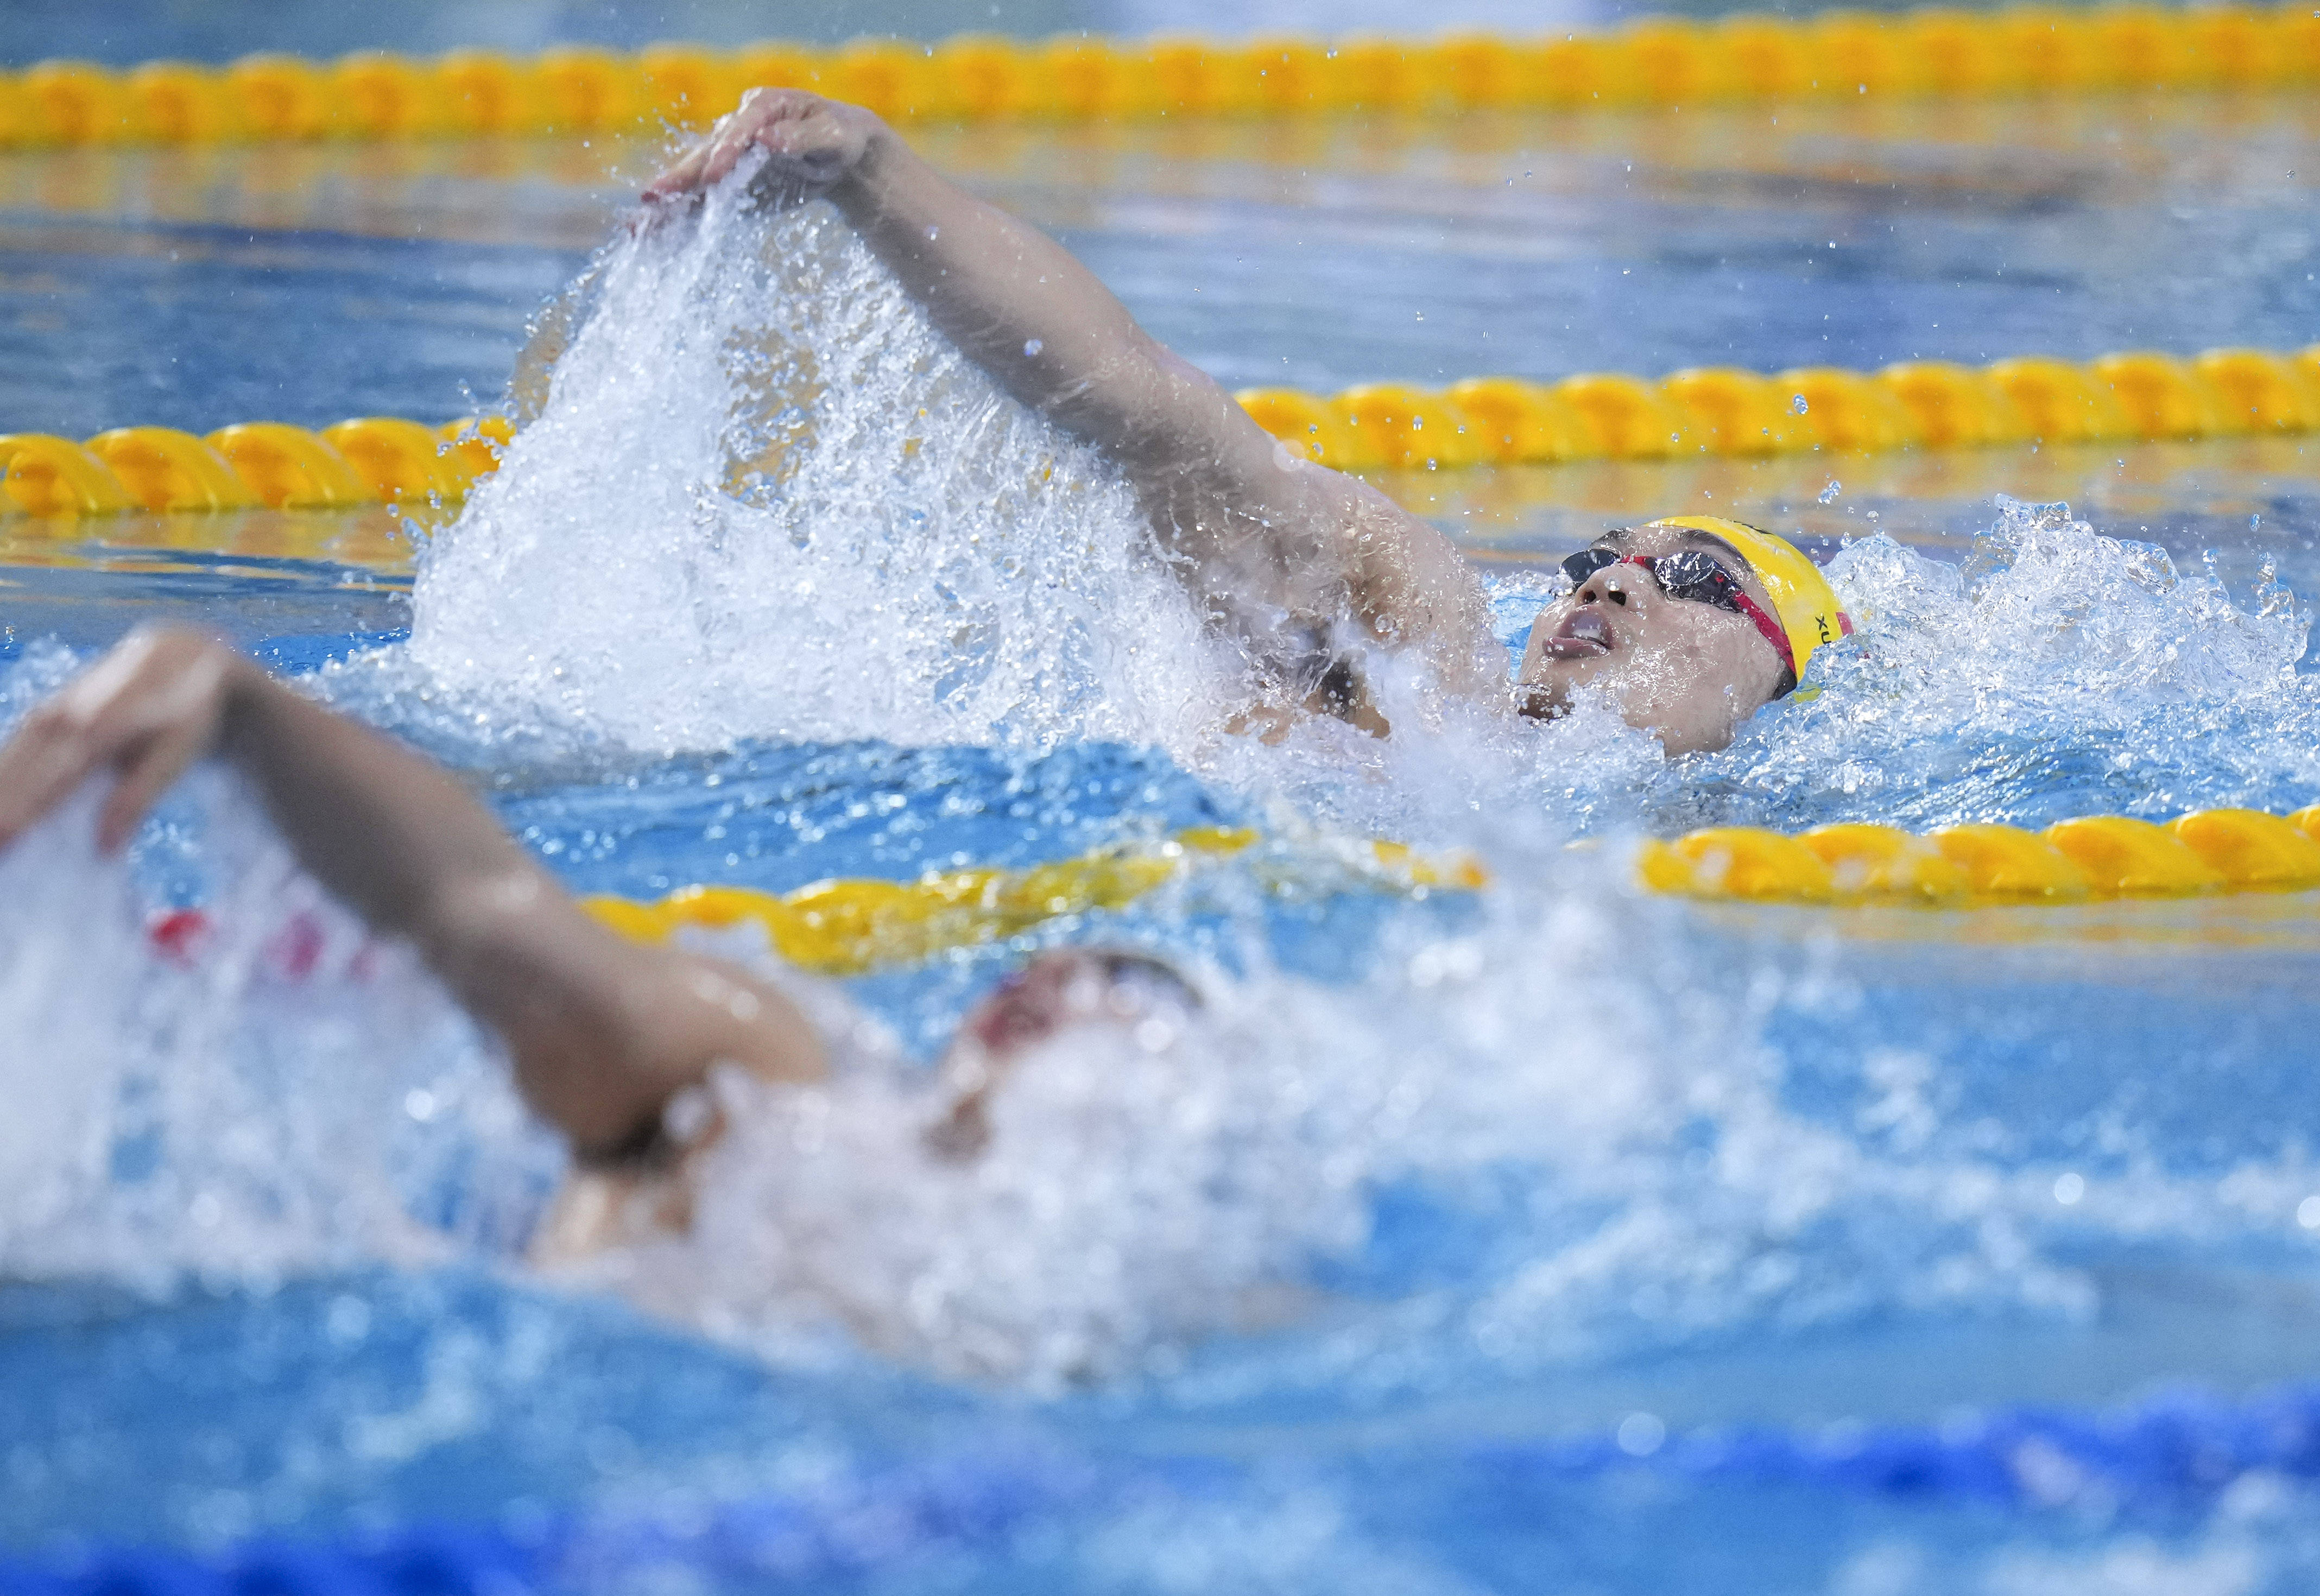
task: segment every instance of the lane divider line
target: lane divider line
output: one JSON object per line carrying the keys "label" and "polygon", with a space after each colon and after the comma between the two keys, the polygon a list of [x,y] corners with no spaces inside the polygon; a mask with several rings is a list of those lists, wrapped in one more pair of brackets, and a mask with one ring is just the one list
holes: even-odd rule
{"label": "lane divider line", "polygon": [[2282,817],[2245,808],[2195,812],[2165,824],[2115,815],[2067,819],[2037,832],[2001,824],[1962,824],[1920,835],[1891,826],[1848,823],[1825,826],[1794,836],[1755,827],[1713,828],[1645,845],[1636,863],[1642,881],[1651,890],[1698,898],[1820,905],[1878,904],[1938,909],[2067,904],[2124,899],[2183,898],[2258,892],[2299,892],[2320,888],[2320,804]]}
{"label": "lane divider line", "polygon": [[255,422],[228,426],[203,437],[174,429],[147,426],[113,429],[80,442],[44,432],[0,435],[0,517],[73,518],[134,512],[178,512],[251,509],[334,509],[381,503],[454,503],[462,499],[476,478],[495,470],[513,428],[502,417],[476,418],[434,426],[387,416],[352,419],[316,431],[279,422]]}
{"label": "lane divider line", "polygon": [[1760,457],[1810,451],[1877,453],[1905,448],[1944,449],[2025,443],[2196,439],[2320,431],[2320,343],[2293,352],[2218,348],[2188,358],[2155,351],[2119,351],[2080,364],[2038,355],[2003,359],[1985,367],[1912,359],[1870,373],[1831,367],[1799,367],[1767,375],[1731,367],[1688,367],[1656,381],[1619,373],[1580,374],[1552,384],[1509,376],[1475,376],[1438,390],[1391,382],[1363,385],[1329,395],[1287,388],[1245,388],[1235,396],[1270,434],[1326,465],[1354,471],[1548,464],[1595,458],[1673,459],[1699,456]]}
{"label": "lane divider line", "polygon": [[[1422,470],[1577,461],[1950,449],[2022,444],[2293,435],[2320,431],[2320,342],[2292,352],[2221,348],[2188,358],[2153,351],[2118,352],[2080,364],[2032,355],[1974,367],[1938,361],[1904,361],[1871,373],[1822,366],[1765,375],[1733,367],[1690,367],[1657,381],[1616,373],[1581,374],[1552,384],[1510,376],[1475,376],[1438,390],[1393,383],[1364,384],[1330,395],[1278,387],[1240,390],[1237,401],[1271,435],[1322,463],[1348,471]],[[0,516],[69,517],[118,513],[458,502],[477,478],[494,470],[513,429],[502,416],[431,425],[385,416],[350,420],[315,432],[277,422],[241,422],[203,437],[155,426],[115,429],[80,442],[44,432],[0,435]]]}
{"label": "lane divider line", "polygon": [[629,55],[570,44],[527,56],[467,48],[430,59],[371,50],[325,61],[268,51],[219,67],[161,59],[119,71],[84,60],[51,59],[0,77],[0,149],[610,132],[639,127],[706,125],[754,85],[801,87],[863,104],[894,122],[1044,122],[1298,116],[1351,112],[1420,114],[1476,110],[1558,110],[1900,97],[1958,99],[2177,89],[2259,90],[2320,82],[2320,13],[2292,5],[2016,7],[1980,14],[1942,6],[1891,14],[1838,9],[1800,18],[1751,13],[1712,22],[1651,15],[1613,32],[1521,39],[1465,32],[1432,40],[1269,38],[1240,41],[1073,35],[1030,41],[971,33],[932,43],[870,37],[831,47],[776,41],[723,50],[667,41]]}
{"label": "lane divider line", "polygon": [[[1998,824],[1963,824],[1921,835],[1896,827],[1853,822],[1824,826],[1797,836],[1755,828],[1715,828],[1644,844],[1636,860],[1639,883],[1650,892],[1702,899],[1836,907],[1881,906],[1954,910],[2320,890],[2320,804],[2284,817],[2243,808],[2193,812],[2164,825],[2117,815],[2067,819],[2039,832]],[[650,903],[606,895],[585,902],[611,927],[640,940],[662,940],[684,927],[720,929],[754,921],[785,960],[821,974],[842,975],[919,961],[951,948],[1002,941],[1058,916],[1122,908],[1199,868],[1241,857],[1266,891],[1277,893],[1483,891],[1491,880],[1481,861],[1464,854],[1431,857],[1386,840],[1256,855],[1256,832],[1203,828],[1151,846],[1106,848],[1036,867],[931,873],[914,881],[838,878],[779,894],[712,884],[685,887]]]}
{"label": "lane divider line", "polygon": [[[2165,825],[2115,815],[2064,820],[2039,832],[1998,824],[1963,824],[1921,835],[1893,826],[1841,822],[1792,836],[1754,827],[1713,828],[1641,845],[1636,879],[1645,891],[1703,900],[1843,908],[1980,909],[2320,890],[2320,803],[2283,817],[2243,808],[2195,812]],[[781,893],[735,885],[690,884],[649,902],[605,893],[584,898],[584,906],[609,928],[637,941],[659,942],[689,929],[720,931],[754,924],[784,961],[824,976],[848,976],[918,963],[950,950],[998,944],[1062,917],[1128,908],[1154,892],[1231,861],[1264,893],[1306,899],[1349,892],[1391,893],[1413,898],[1487,890],[1491,875],[1472,854],[1426,855],[1387,839],[1325,839],[1269,844],[1254,830],[1217,827],[1185,830],[1157,842],[1113,845],[1039,866],[929,872],[913,880],[833,877]],[[262,962],[275,977],[303,982],[329,966],[357,977],[367,967],[359,948],[332,962],[320,921],[295,914],[267,935]],[[215,926],[205,909],[182,908],[156,912],[146,929],[157,953],[177,963],[196,961]]]}

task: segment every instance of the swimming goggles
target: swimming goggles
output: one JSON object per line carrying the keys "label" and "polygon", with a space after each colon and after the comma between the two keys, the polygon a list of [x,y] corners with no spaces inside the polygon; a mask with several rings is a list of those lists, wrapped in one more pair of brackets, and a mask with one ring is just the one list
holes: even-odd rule
{"label": "swimming goggles", "polygon": [[1575,590],[1608,566],[1628,564],[1643,567],[1670,598],[1703,603],[1748,618],[1773,647],[1783,666],[1786,676],[1775,697],[1790,690],[1797,683],[1792,646],[1781,623],[1754,601],[1723,564],[1703,550],[1689,549],[1664,556],[1627,556],[1602,547],[1590,547],[1569,556],[1560,563]]}

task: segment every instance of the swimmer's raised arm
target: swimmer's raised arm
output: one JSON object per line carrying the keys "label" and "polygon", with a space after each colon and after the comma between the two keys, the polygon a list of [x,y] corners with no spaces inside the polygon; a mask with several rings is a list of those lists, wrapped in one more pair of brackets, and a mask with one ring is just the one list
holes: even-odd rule
{"label": "swimmer's raised arm", "polygon": [[1341,619],[1358,622],[1379,642],[1419,648],[1436,658],[1447,684],[1463,692],[1504,694],[1503,668],[1494,662],[1480,585],[1447,539],[1362,483],[1295,456],[1263,431],[1219,385],[1151,338],[1087,268],[1039,231],[966,194],[935,171],[871,112],[794,90],[757,90],[705,140],[647,189],[647,199],[660,204],[720,181],[754,148],[767,151],[758,183],[793,200],[822,195],[834,203],[946,333],[1017,397],[1105,452],[1132,481],[1152,523],[1212,621],[1241,634],[1258,648],[1325,634]]}
{"label": "swimmer's raised arm", "polygon": [[0,752],[0,848],[5,848],[94,774],[111,771],[117,779],[101,811],[97,840],[108,851],[123,847],[150,805],[195,761],[215,752],[249,775],[306,868],[379,930],[409,939],[466,1007],[506,1040],[526,1098],[585,1155],[613,1155],[650,1139],[667,1098],[725,1059],[779,1080],[817,1079],[823,1061],[811,1029],[783,996],[717,961],[626,941],[592,919],[447,772],[418,755],[300,696],[223,645],[191,630],[140,630],[27,717]]}

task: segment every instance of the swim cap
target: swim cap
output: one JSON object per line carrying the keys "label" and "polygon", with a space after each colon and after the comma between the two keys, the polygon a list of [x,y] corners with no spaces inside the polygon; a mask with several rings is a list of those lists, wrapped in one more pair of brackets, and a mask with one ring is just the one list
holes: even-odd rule
{"label": "swim cap", "polygon": [[1783,538],[1725,518],[1699,516],[1664,517],[1653,524],[1701,531],[1723,540],[1737,550],[1763,584],[1790,640],[1797,676],[1802,678],[1813,650],[1852,634],[1852,622],[1817,566]]}

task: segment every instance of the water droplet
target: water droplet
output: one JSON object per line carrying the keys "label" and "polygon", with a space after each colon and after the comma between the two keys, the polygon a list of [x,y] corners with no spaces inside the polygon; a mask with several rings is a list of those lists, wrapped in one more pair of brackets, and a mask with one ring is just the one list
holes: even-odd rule
{"label": "water droplet", "polygon": [[1790,406],[1792,413],[1800,415],[1808,413],[1808,408],[1806,397],[1800,394],[1793,395]]}
{"label": "water droplet", "polygon": [[1818,495],[1817,502],[1824,505],[1835,503],[1841,494],[1842,484],[1838,480],[1832,478]]}
{"label": "water droplet", "polygon": [[1027,358],[1037,357],[1044,348],[1043,340],[1035,338],[1026,341],[1024,348],[1024,353]]}
{"label": "water droplet", "polygon": [[2320,1193],[2305,1198],[2297,1208],[2297,1219],[2299,1225],[2306,1229],[2320,1229]]}
{"label": "water droplet", "polygon": [[1624,1453],[1636,1457],[1648,1456],[1656,1452],[1666,1439],[1666,1426],[1661,1419],[1651,1413],[1639,1411],[1630,1414],[1621,1421],[1616,1433],[1617,1443]]}
{"label": "water droplet", "polygon": [[2060,1204],[2065,1206],[2075,1205],[2084,1197],[2087,1183],[2082,1176],[2073,1171],[2062,1174],[2056,1179],[2053,1185],[2054,1199]]}

